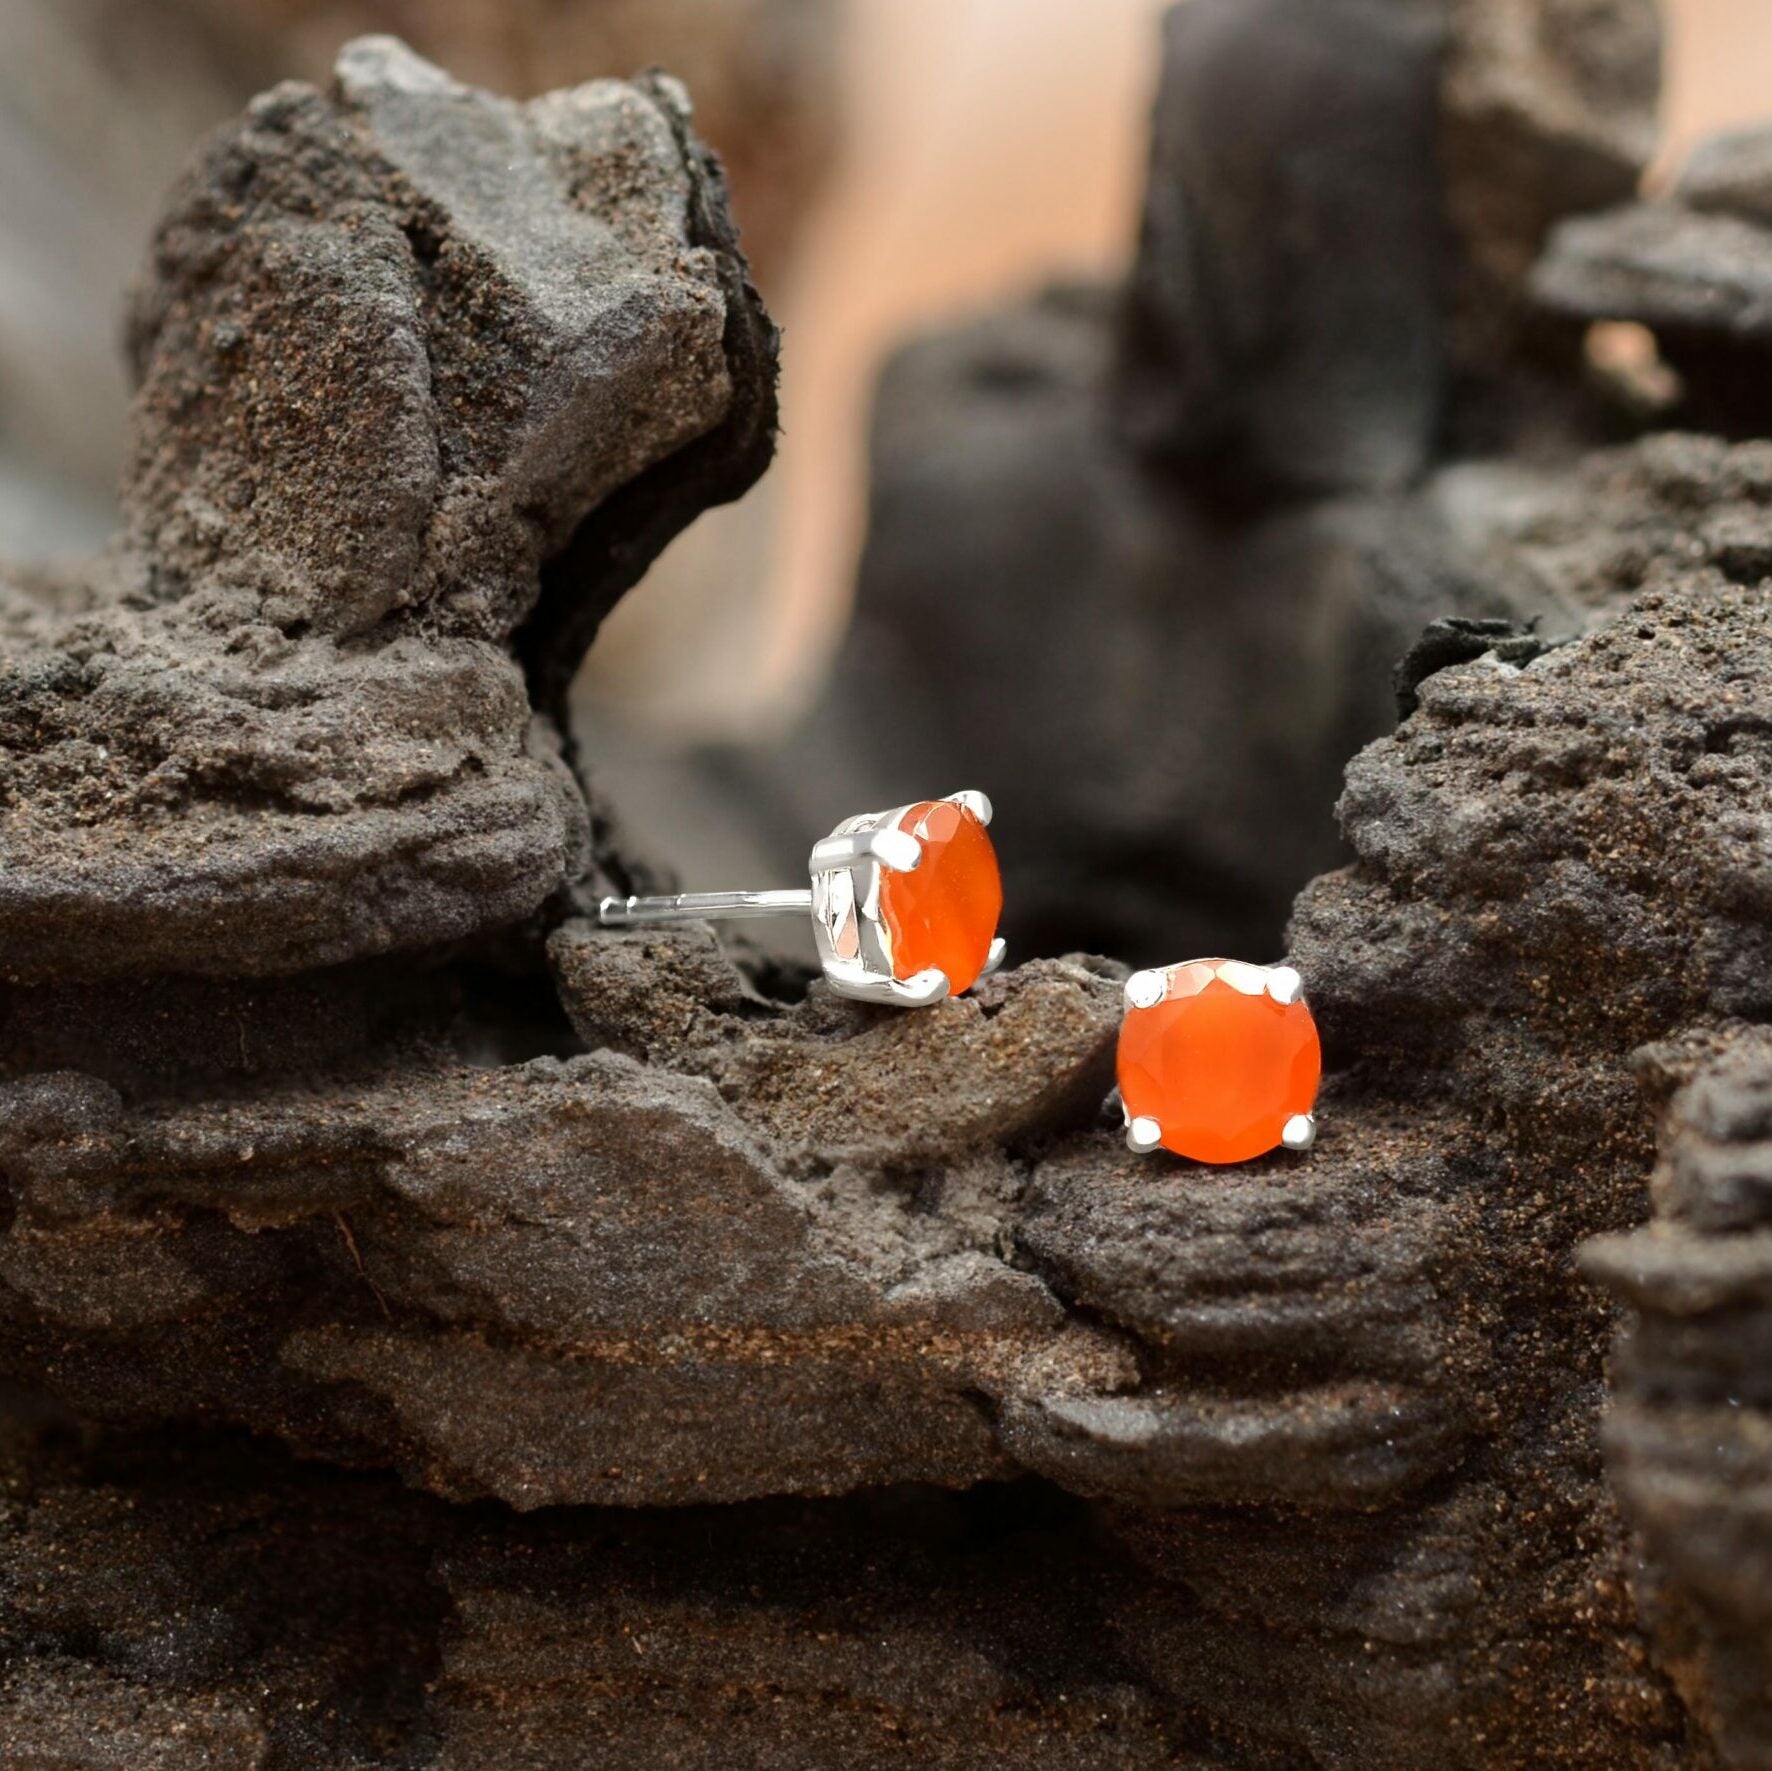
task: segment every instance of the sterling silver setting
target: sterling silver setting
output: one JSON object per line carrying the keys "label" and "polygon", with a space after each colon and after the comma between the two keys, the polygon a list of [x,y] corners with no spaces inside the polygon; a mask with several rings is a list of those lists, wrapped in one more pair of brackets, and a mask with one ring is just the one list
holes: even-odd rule
{"label": "sterling silver setting", "polygon": [[[1126,1009],[1150,1009],[1166,999],[1177,976],[1197,969],[1206,971],[1244,995],[1265,995],[1285,1007],[1304,999],[1304,983],[1299,971],[1288,965],[1262,966],[1235,960],[1192,960],[1161,968],[1141,970],[1128,977],[1122,989]],[[1160,1147],[1162,1126],[1155,1117],[1131,1115],[1121,1101],[1127,1144],[1134,1153],[1147,1154]],[[1292,1115],[1282,1128],[1281,1143],[1288,1151],[1307,1152],[1315,1143],[1317,1127],[1314,1113]]]}
{"label": "sterling silver setting", "polygon": [[[886,873],[912,872],[923,862],[923,844],[898,826],[906,813],[923,800],[889,809],[851,816],[813,846],[809,858],[810,887],[803,890],[704,892],[651,897],[603,898],[597,909],[602,926],[618,927],[810,912],[819,960],[833,992],[849,998],[907,1008],[930,1006],[951,994],[951,980],[940,968],[930,968],[901,980],[894,975],[890,931],[881,910],[881,886]],[[988,826],[993,813],[987,795],[969,788],[944,796]],[[980,978],[991,975],[1004,962],[1005,942],[995,936]]]}

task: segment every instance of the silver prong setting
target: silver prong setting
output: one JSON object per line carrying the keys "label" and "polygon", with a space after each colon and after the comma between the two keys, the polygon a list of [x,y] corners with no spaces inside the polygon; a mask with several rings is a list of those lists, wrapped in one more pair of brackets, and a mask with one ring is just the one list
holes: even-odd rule
{"label": "silver prong setting", "polygon": [[1289,1006],[1300,1001],[1304,993],[1303,979],[1295,968],[1285,965],[1268,968],[1266,979],[1266,992],[1273,1001],[1283,1006]]}
{"label": "silver prong setting", "polygon": [[940,968],[929,968],[904,980],[880,975],[852,965],[826,965],[826,977],[833,992],[849,999],[906,1008],[927,1007],[944,1000],[951,992],[951,980]]}
{"label": "silver prong setting", "polygon": [[1256,996],[1263,994],[1268,988],[1269,973],[1267,968],[1237,960],[1222,960],[1214,968],[1217,979],[1243,995]]}
{"label": "silver prong setting", "polygon": [[923,855],[922,843],[908,832],[895,826],[872,833],[866,852],[882,865],[896,872],[912,872],[920,865]]}
{"label": "silver prong setting", "polygon": [[[890,878],[917,869],[927,858],[926,840],[912,833],[912,814],[930,802],[858,814],[845,820],[812,848],[809,860],[813,928],[821,965],[832,992],[852,999],[905,1008],[930,1006],[953,994],[953,978],[938,968],[928,968],[909,977],[898,977],[886,896]],[[987,798],[974,789],[946,798],[987,823],[992,812]],[[993,936],[981,977],[1003,965],[1005,944]]]}
{"label": "silver prong setting", "polygon": [[1315,1143],[1317,1130],[1315,1117],[1311,1114],[1297,1114],[1288,1119],[1282,1129],[1281,1141],[1286,1149],[1296,1152],[1308,1151]]}
{"label": "silver prong setting", "polygon": [[815,873],[833,870],[871,859],[896,872],[913,872],[922,860],[922,845],[916,837],[894,825],[889,827],[828,836],[813,847],[808,868]]}
{"label": "silver prong setting", "polygon": [[905,980],[891,980],[892,988],[897,999],[910,1006],[927,1006],[943,1000],[951,994],[951,980],[941,968],[928,968]]}
{"label": "silver prong setting", "polygon": [[[897,976],[893,928],[886,893],[891,876],[916,871],[927,859],[926,840],[904,827],[932,802],[851,815],[810,849],[808,888],[758,891],[710,891],[602,897],[595,902],[595,920],[606,929],[809,912],[820,963],[832,992],[848,998],[905,1008],[931,1006],[953,994],[953,978],[939,967],[929,967],[903,978]],[[976,790],[965,790],[947,799],[986,825],[993,815],[988,797]],[[993,935],[980,976],[996,972],[1005,961],[1005,941]]]}
{"label": "silver prong setting", "polygon": [[1138,1154],[1148,1154],[1160,1146],[1162,1135],[1161,1125],[1155,1118],[1148,1116],[1129,1117],[1124,1134],[1128,1148]]}
{"label": "silver prong setting", "polygon": [[1127,979],[1123,988],[1124,1001],[1128,1008],[1149,1009],[1162,1002],[1167,994],[1168,984],[1167,974],[1160,970],[1148,969],[1135,972]]}

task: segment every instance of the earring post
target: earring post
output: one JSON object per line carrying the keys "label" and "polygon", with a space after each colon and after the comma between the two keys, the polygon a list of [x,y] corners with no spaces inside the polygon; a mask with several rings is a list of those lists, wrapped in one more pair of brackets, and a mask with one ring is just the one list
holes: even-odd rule
{"label": "earring post", "polygon": [[790,913],[808,914],[813,899],[809,888],[756,891],[712,891],[653,896],[606,897],[597,906],[600,926],[613,927],[682,922],[703,919],[742,919]]}

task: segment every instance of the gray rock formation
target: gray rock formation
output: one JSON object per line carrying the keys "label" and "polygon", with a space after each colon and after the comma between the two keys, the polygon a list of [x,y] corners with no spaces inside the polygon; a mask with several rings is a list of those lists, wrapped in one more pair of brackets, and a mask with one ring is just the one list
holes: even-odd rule
{"label": "gray rock formation", "polygon": [[13,979],[271,975],[469,937],[519,920],[588,868],[592,834],[582,796],[524,688],[526,664],[544,701],[556,694],[603,612],[697,509],[741,489],[768,459],[772,336],[745,284],[704,153],[687,139],[681,94],[668,85],[595,84],[519,107],[464,89],[385,39],[346,49],[333,93],[279,87],[213,142],[171,203],[129,321],[138,380],[123,533],[101,569],[47,597],[10,586],[0,627],[8,636],[0,694],[0,970]]}
{"label": "gray rock formation", "polygon": [[[921,358],[931,402],[960,363],[946,454],[926,461],[908,424],[888,484],[965,566],[1005,532],[992,485],[1048,501],[1042,571],[990,579],[970,644],[1000,647],[1000,701],[1093,744],[1094,797],[1124,821],[1126,926],[1174,932],[1138,904],[1184,853],[1222,852],[1220,949],[1274,835],[1216,775],[1268,769],[1299,804],[1398,700],[1406,717],[1353,758],[1339,808],[1350,863],[1307,886],[1289,926],[1330,1056],[1317,1149],[1221,1170],[1129,1154],[1106,1107],[1120,965],[1044,958],[914,1015],[858,1007],[690,929],[665,935],[591,927],[583,896],[636,871],[558,740],[554,696],[597,618],[675,523],[743,484],[769,446],[771,338],[670,85],[602,86],[509,108],[383,45],[350,52],[333,95],[282,88],[214,146],[176,202],[136,309],[143,378],[129,530],[79,581],[7,589],[0,709],[0,1370],[13,1385],[0,1461],[0,1760],[25,1767],[1018,1766],[1654,1771],[1767,1763],[1762,1232],[1772,981],[1772,447],[1631,426],[1634,408],[1600,408],[1567,327],[1521,310],[1477,350],[1449,304],[1434,335],[1452,436],[1408,487],[1300,498],[1244,431],[1247,504],[1217,475],[1140,494],[1117,411],[1116,323],[1095,298],[1057,301]],[[1544,43],[1635,44],[1636,7],[1601,8],[1592,38],[1552,6],[1460,11],[1436,80],[1530,14]],[[1045,876],[1055,927],[1101,907],[1087,847]],[[1539,80],[1510,118],[1605,118],[1567,51],[1573,111]],[[1055,768],[1040,806],[1049,840],[1090,796]],[[1545,145],[1575,192],[1618,159]],[[1115,702],[1105,652],[1149,675],[1149,701]],[[1185,635],[1199,703],[1171,693]],[[1062,688],[1037,640],[1075,643]]]}
{"label": "gray rock formation", "polygon": [[1657,1216],[1650,1226],[1593,1241],[1584,1252],[1583,1268],[1629,1307],[1614,1361],[1616,1392],[1606,1423],[1606,1445],[1618,1495],[1645,1551],[1639,1582],[1646,1614],[1684,1702],[1707,1723],[1728,1766],[1759,1767],[1772,1762],[1772,1536],[1766,1506],[1772,1403],[1766,1383],[1768,1334],[1772,1327],[1772,1239],[1768,1238],[1768,1180],[1772,1175],[1772,1063],[1763,1025],[1696,1034],[1646,1050],[1640,1062],[1646,1082],[1658,1097],[1678,1088],[1664,1118],[1661,1157],[1651,1184]]}

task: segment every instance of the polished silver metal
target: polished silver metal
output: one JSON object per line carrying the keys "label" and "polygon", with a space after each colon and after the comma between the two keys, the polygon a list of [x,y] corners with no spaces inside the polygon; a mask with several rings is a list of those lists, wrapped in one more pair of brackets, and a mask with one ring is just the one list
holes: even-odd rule
{"label": "polished silver metal", "polygon": [[871,858],[894,872],[913,872],[922,862],[922,846],[916,837],[894,826],[864,830],[846,834],[835,834],[820,841],[812,851],[809,865],[814,872],[849,866],[858,861]]}
{"label": "polished silver metal", "polygon": [[1308,1150],[1313,1146],[1316,1136],[1316,1123],[1314,1114],[1303,1114],[1290,1117],[1282,1130],[1282,1142],[1287,1149],[1300,1152]]}
{"label": "polished silver metal", "polygon": [[1162,1129],[1158,1120],[1149,1116],[1127,1117],[1126,1125],[1126,1141],[1129,1148],[1138,1154],[1146,1154],[1158,1147],[1161,1141]]}
{"label": "polished silver metal", "polygon": [[[898,825],[915,802],[889,810],[855,815],[813,846],[809,857],[810,889],[687,893],[652,897],[604,898],[597,907],[600,924],[613,927],[810,912],[821,965],[833,990],[846,997],[903,1007],[928,1006],[951,994],[951,981],[939,968],[929,968],[902,980],[894,976],[890,933],[879,908],[883,874],[916,870],[924,856],[921,842]],[[988,825],[993,813],[988,797],[975,789],[944,796]],[[980,977],[996,972],[1005,960],[1005,942],[995,937]]]}
{"label": "polished silver metal", "polygon": [[[1241,961],[1199,959],[1135,972],[1124,982],[1123,997],[1127,1010],[1149,1009],[1166,1000],[1176,974],[1199,967],[1245,995],[1266,995],[1284,1007],[1303,1000],[1304,986],[1300,972],[1288,965],[1260,966]],[[1160,1147],[1163,1127],[1155,1117],[1132,1115],[1121,1100],[1127,1146],[1137,1154],[1147,1154]],[[1309,1151],[1316,1139],[1316,1121],[1313,1113],[1290,1116],[1282,1129],[1281,1142],[1286,1149],[1297,1152]]]}
{"label": "polished silver metal", "polygon": [[1303,981],[1301,975],[1291,966],[1279,966],[1267,969],[1266,992],[1277,1003],[1288,1006],[1301,1000],[1303,996]]}
{"label": "polished silver metal", "polygon": [[1165,999],[1168,987],[1168,974],[1161,970],[1150,969],[1136,972],[1127,979],[1124,988],[1124,1000],[1128,1007],[1146,1009],[1154,1007]]}
{"label": "polished silver metal", "polygon": [[789,890],[700,892],[647,897],[603,898],[598,907],[599,922],[604,926],[631,926],[705,919],[738,919],[809,911],[813,897],[810,889]]}

